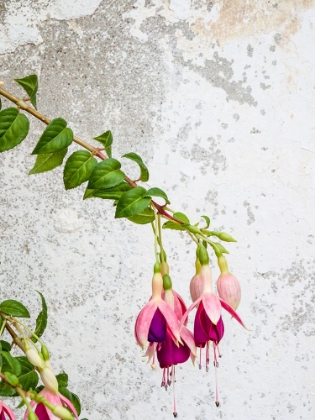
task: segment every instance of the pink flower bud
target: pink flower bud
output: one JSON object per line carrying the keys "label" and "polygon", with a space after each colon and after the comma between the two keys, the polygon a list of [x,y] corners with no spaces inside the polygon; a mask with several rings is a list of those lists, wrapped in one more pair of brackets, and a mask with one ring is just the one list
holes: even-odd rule
{"label": "pink flower bud", "polygon": [[217,288],[220,298],[230,305],[235,311],[238,307],[241,299],[241,289],[239,281],[237,280],[235,276],[228,272],[220,275],[217,282]]}
{"label": "pink flower bud", "polygon": [[202,278],[200,274],[196,274],[191,280],[190,285],[190,292],[193,303],[194,302],[201,296],[203,289],[203,283]]}

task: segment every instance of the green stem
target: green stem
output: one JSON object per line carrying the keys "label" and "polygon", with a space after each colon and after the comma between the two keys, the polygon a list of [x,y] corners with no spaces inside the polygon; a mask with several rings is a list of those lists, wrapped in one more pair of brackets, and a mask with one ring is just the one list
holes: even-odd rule
{"label": "green stem", "polygon": [[161,262],[164,263],[165,261],[164,254],[164,250],[162,242],[162,235],[161,220],[161,216],[158,212],[157,220],[158,224],[158,229],[160,241],[159,240],[160,248]]}
{"label": "green stem", "polygon": [[[43,341],[28,327],[19,320],[15,318],[11,317],[10,316],[10,320],[13,320],[13,322],[20,325],[26,330],[42,345],[44,345]],[[19,330],[19,331],[23,336],[26,340],[28,338],[24,336],[23,332]],[[36,347],[34,343],[32,344]],[[19,328],[17,327],[16,327],[17,329]]]}

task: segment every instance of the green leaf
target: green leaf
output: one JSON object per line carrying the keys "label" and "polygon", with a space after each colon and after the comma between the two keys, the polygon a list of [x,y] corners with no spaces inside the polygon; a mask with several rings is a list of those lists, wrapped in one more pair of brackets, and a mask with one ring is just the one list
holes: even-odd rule
{"label": "green leaf", "polygon": [[127,218],[132,222],[138,224],[145,224],[153,222],[155,219],[155,213],[153,209],[149,207],[146,208],[137,214]]}
{"label": "green leaf", "polygon": [[16,357],[16,358],[20,364],[21,368],[21,370],[20,375],[24,375],[33,370],[34,370],[34,366],[30,363],[26,357],[27,356],[18,356],[20,357]]}
{"label": "green leaf", "polygon": [[170,202],[165,192],[162,190],[158,188],[154,187],[155,188],[150,188],[147,193],[150,196],[154,196],[161,197],[165,200],[167,204],[170,204]]}
{"label": "green leaf", "polygon": [[73,139],[73,133],[70,128],[66,128],[67,124],[65,120],[61,118],[57,118],[52,120],[43,133],[33,151],[32,154],[48,154],[52,153],[57,152],[68,147],[72,143]]}
{"label": "green leaf", "polygon": [[18,377],[20,385],[23,390],[27,391],[30,389],[35,389],[37,385],[39,380],[38,375],[35,370],[33,370],[31,371]]}
{"label": "green leaf", "polygon": [[111,146],[113,142],[113,138],[112,134],[110,130],[107,131],[99,136],[93,139],[98,141],[104,146],[106,154],[110,158],[112,157]]}
{"label": "green leaf", "polygon": [[167,221],[167,222],[163,224],[162,228],[164,229],[168,229],[184,231],[185,229],[184,225],[179,224],[178,222],[172,221]]}
{"label": "green leaf", "polygon": [[173,214],[173,216],[174,218],[179,220],[183,222],[185,224],[190,224],[190,222],[188,218],[185,214],[180,212],[177,212]]}
{"label": "green leaf", "polygon": [[122,196],[118,202],[115,215],[115,218],[129,217],[135,215],[139,213],[147,207],[148,207],[151,201],[151,197],[146,197],[147,193],[146,189],[142,187],[137,187],[131,189],[124,194]]}
{"label": "green leaf", "polygon": [[30,101],[34,107],[36,109],[37,109],[36,104],[36,95],[38,88],[38,79],[37,75],[33,74],[21,79],[13,79],[21,86],[22,86],[28,95],[30,99]]}
{"label": "green leaf", "polygon": [[13,316],[15,317],[30,318],[30,316],[29,312],[25,306],[21,303],[15,300],[4,300],[0,305],[0,309],[4,314]]}
{"label": "green leaf", "polygon": [[64,149],[54,153],[46,154],[41,154],[37,156],[36,161],[32,169],[29,171],[29,175],[34,174],[36,174],[46,172],[54,169],[62,164],[64,158],[67,153],[67,148]]}
{"label": "green leaf", "polygon": [[23,114],[19,114],[19,111],[15,108],[6,108],[0,112],[0,152],[11,149],[18,145],[24,140],[28,133],[30,124],[28,118]]}
{"label": "green leaf", "polygon": [[68,375],[64,372],[57,375],[56,376],[57,381],[60,388],[64,387],[65,389],[68,385]]}
{"label": "green leaf", "polygon": [[104,189],[86,189],[83,199],[85,199],[95,197],[106,199],[108,199],[119,200],[123,194],[131,189],[130,185],[125,182],[123,182],[112,188]]}
{"label": "green leaf", "polygon": [[0,340],[0,352],[1,350],[4,351],[10,352],[11,348],[11,347],[10,343],[4,340]]}
{"label": "green leaf", "polygon": [[121,183],[125,179],[125,174],[120,170],[121,166],[120,162],[113,158],[109,158],[101,162],[96,165],[90,177],[87,189],[104,189],[113,187]]}
{"label": "green leaf", "polygon": [[206,222],[206,227],[202,229],[208,229],[208,228],[210,225],[210,218],[207,216],[201,216]]}
{"label": "green leaf", "polygon": [[16,391],[9,385],[2,381],[0,383],[0,396],[9,397],[14,396],[16,395]]}
{"label": "green leaf", "polygon": [[0,112],[2,108],[2,102],[0,97]]}
{"label": "green leaf", "polygon": [[140,177],[139,179],[143,182],[147,182],[149,179],[149,172],[141,157],[135,153],[131,152],[122,156],[123,157],[124,157],[134,161],[139,165],[140,169]]}
{"label": "green leaf", "polygon": [[88,180],[96,165],[97,165],[97,161],[90,152],[86,151],[76,151],[69,157],[65,165],[63,178],[65,187],[66,190],[74,188],[80,185]]}
{"label": "green leaf", "polygon": [[3,332],[2,328],[4,320],[2,316],[0,314],[0,332],[2,329],[2,334],[1,334],[2,336]]}
{"label": "green leaf", "polygon": [[81,412],[81,405],[79,397],[75,394],[71,392],[65,387],[61,387],[60,389],[59,387],[59,392],[71,402],[74,406],[78,415],[79,416]]}
{"label": "green leaf", "polygon": [[21,367],[19,361],[15,358],[8,352],[4,351],[0,351],[1,356],[2,355],[6,362],[6,366],[5,369],[17,376],[21,373]]}
{"label": "green leaf", "polygon": [[[42,309],[38,316],[36,320],[36,325],[35,334],[39,337],[41,337],[45,330],[47,326],[47,317],[48,319],[47,307],[45,299],[42,293],[38,292],[41,298],[42,308]],[[33,336],[32,335],[31,339],[35,344],[38,340]]]}

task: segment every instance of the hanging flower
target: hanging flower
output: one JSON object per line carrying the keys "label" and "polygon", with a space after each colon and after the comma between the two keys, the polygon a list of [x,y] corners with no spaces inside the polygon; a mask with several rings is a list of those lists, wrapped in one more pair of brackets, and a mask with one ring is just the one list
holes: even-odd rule
{"label": "hanging flower", "polygon": [[[202,292],[199,298],[194,301],[182,318],[181,325],[185,323],[189,313],[199,304],[195,318],[194,325],[194,335],[196,346],[200,348],[200,357],[199,368],[201,368],[201,349],[206,347],[206,370],[208,370],[210,359],[210,345],[212,342],[213,350],[213,362],[216,370],[218,366],[218,357],[221,357],[218,345],[222,338],[224,333],[224,326],[221,314],[223,308],[228,312],[245,328],[246,328],[243,322],[239,316],[230,305],[213,293],[212,288],[212,277],[211,270],[209,266],[209,259],[208,254],[205,248],[201,246],[199,248],[199,259],[201,264],[200,275],[202,279]],[[216,381],[216,405],[219,406],[217,379]]]}
{"label": "hanging flower", "polygon": [[174,312],[168,304],[162,299],[163,285],[163,281],[162,276],[159,270],[159,265],[156,263],[155,272],[152,281],[152,297],[140,312],[136,320],[134,333],[137,343],[143,348],[145,348],[147,341],[152,342],[163,342],[166,338],[166,330],[168,329],[176,345],[180,342],[179,325],[178,320]]}
{"label": "hanging flower", "polygon": [[16,420],[16,418],[12,410],[7,406],[0,400],[0,420]]}

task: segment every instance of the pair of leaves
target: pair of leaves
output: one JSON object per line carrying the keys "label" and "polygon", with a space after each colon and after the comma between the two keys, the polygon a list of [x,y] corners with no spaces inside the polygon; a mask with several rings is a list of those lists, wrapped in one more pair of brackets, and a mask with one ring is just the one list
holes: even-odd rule
{"label": "pair of leaves", "polygon": [[61,118],[57,118],[52,120],[43,133],[33,151],[32,154],[38,155],[35,163],[29,174],[33,174],[45,172],[53,169],[61,165],[69,147],[73,140],[73,133],[71,129],[67,127],[67,122]]}

